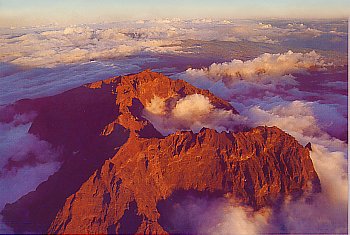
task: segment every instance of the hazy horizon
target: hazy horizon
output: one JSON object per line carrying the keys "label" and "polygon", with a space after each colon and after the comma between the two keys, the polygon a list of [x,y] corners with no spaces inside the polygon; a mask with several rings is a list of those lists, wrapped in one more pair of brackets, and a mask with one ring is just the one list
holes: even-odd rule
{"label": "hazy horizon", "polygon": [[289,0],[282,2],[274,0],[262,1],[255,0],[247,2],[222,0],[214,1],[184,1],[182,0],[175,5],[170,1],[164,1],[154,0],[145,2],[138,0],[132,0],[127,2],[106,0],[98,1],[91,0],[85,1],[81,0],[67,1],[69,0],[56,1],[50,0],[46,1],[34,0],[25,1],[21,0],[6,1],[0,0],[0,27],[12,27],[55,24],[64,25],[87,23],[96,23],[147,19],[168,18],[191,19],[201,18],[226,19],[269,19],[273,18],[280,19],[347,19],[350,15],[350,5],[346,0],[326,1],[318,1],[314,0],[302,1],[293,1]]}

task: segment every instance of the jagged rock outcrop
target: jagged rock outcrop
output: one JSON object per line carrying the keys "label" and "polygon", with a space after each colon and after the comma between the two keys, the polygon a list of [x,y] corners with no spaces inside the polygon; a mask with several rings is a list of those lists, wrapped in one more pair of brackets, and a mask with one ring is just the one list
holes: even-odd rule
{"label": "jagged rock outcrop", "polygon": [[120,114],[115,121],[106,126],[104,133],[107,135],[113,131],[113,127],[116,123],[120,124],[126,128],[131,130],[135,130],[138,134],[152,136],[141,130],[146,127],[149,129],[153,129],[147,120],[142,115],[143,108],[155,97],[161,98],[173,103],[178,100],[188,95],[196,94],[200,94],[208,98],[211,103],[217,108],[226,110],[230,110],[235,114],[239,113],[227,102],[215,96],[207,90],[200,89],[193,86],[182,80],[172,80],[162,74],[153,72],[147,70],[138,74],[113,78],[89,84],[86,86],[92,89],[110,89],[111,93],[116,94],[116,104],[119,108]]}
{"label": "jagged rock outcrop", "polygon": [[[208,98],[214,107],[238,113],[228,102],[216,97],[208,91],[197,88],[181,80],[172,80],[160,74],[148,70],[138,74],[116,77],[86,85],[55,96],[31,100],[22,100],[7,108],[7,113],[11,114],[35,112],[36,116],[29,131],[63,151],[60,157],[63,166],[45,182],[39,185],[37,189],[11,204],[7,204],[2,212],[4,222],[13,228],[15,232],[60,233],[158,233],[172,232],[160,220],[160,203],[166,201],[179,191],[205,193],[219,197],[230,195],[240,202],[256,209],[273,204],[285,195],[299,196],[305,192],[320,192],[320,183],[309,155],[309,150],[300,145],[294,138],[275,127],[259,127],[235,133],[218,132],[204,128],[197,134],[190,131],[180,131],[164,138],[143,115],[144,107],[155,97],[161,98],[170,104],[188,95],[201,94]],[[1,121],[11,121],[11,115],[0,115]]]}
{"label": "jagged rock outcrop", "polygon": [[188,131],[178,132],[163,139],[146,139],[132,135],[129,139],[112,159],[106,161],[101,169],[96,170],[89,180],[83,184],[79,191],[70,196],[50,226],[49,233],[121,233],[126,226],[123,219],[127,216],[133,221],[127,232],[148,233],[162,233],[167,232],[159,222],[160,215],[157,206],[161,200],[165,200],[179,190],[194,190],[200,192],[216,193],[218,196],[230,193],[238,200],[257,209],[267,205],[272,205],[279,196],[287,194],[296,196],[306,191],[320,192],[320,183],[309,155],[309,151],[298,143],[294,138],[275,127],[258,127],[248,131],[235,134],[223,132],[219,133],[213,130],[203,128],[198,135]]}
{"label": "jagged rock outcrop", "polygon": [[59,159],[62,163],[61,168],[45,182],[39,185],[37,189],[11,204],[7,204],[2,212],[4,222],[14,229],[15,233],[32,232],[45,233],[60,208],[64,205],[66,198],[77,191],[86,180],[92,175],[95,170],[100,168],[106,159],[111,158],[127,140],[131,132],[141,137],[149,138],[153,137],[162,138],[162,135],[141,115],[145,105],[155,96],[167,99],[179,99],[185,96],[197,93],[206,96],[217,107],[237,112],[229,103],[216,97],[208,91],[199,89],[181,80],[172,80],[161,74],[147,70],[136,75],[121,76],[89,84],[63,93],[58,95],[31,100],[22,100],[2,110],[0,117],[1,122],[11,122],[15,114],[32,113],[36,114],[29,132],[38,136],[62,151]]}

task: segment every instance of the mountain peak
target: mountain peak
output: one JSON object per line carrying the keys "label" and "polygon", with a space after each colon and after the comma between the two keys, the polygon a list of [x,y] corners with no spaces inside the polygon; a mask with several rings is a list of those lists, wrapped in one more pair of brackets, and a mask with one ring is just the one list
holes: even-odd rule
{"label": "mountain peak", "polygon": [[119,76],[85,85],[55,96],[18,102],[12,108],[19,113],[33,111],[37,114],[29,131],[56,147],[62,149],[62,167],[45,182],[39,185],[37,189],[12,204],[7,204],[2,212],[5,223],[13,226],[16,233],[35,231],[42,233],[156,233],[174,232],[160,218],[167,217],[167,209],[161,209],[162,201],[171,204],[172,197],[179,192],[187,193],[192,192],[208,194],[222,197],[229,194],[241,203],[251,206],[256,210],[273,204],[282,195],[299,195],[310,190],[316,192],[321,190],[318,176],[314,169],[307,149],[302,146],[291,136],[276,127],[258,127],[239,132],[221,132],[208,128],[203,128],[197,133],[190,131],[178,131],[165,137],[153,126],[152,122],[143,116],[143,111],[155,97],[169,103],[173,103],[192,95],[199,94],[209,101],[213,107],[238,113],[228,102],[215,96],[208,91],[197,88],[182,80],[173,80],[159,73],[147,70],[138,74]]}
{"label": "mountain peak", "polygon": [[[163,139],[152,139],[134,138],[125,143],[111,160],[107,160],[100,170],[96,171],[82,187],[67,200],[64,207],[59,211],[48,232],[53,233],[78,233],[86,231],[101,233],[108,231],[113,227],[112,233],[121,233],[121,228],[125,226],[123,217],[130,216],[130,207],[133,207],[132,218],[139,218],[134,221],[133,229],[127,232],[140,233],[150,233],[179,232],[168,227],[160,219],[166,212],[161,205],[162,201],[172,200],[172,196],[178,192],[186,193],[195,192],[221,196],[230,194],[243,203],[252,206],[256,210],[267,205],[272,205],[280,193],[289,195],[298,194],[311,189],[316,192],[320,191],[319,181],[307,151],[290,136],[281,131],[276,133],[275,128],[259,127],[248,132],[235,134],[231,132],[224,132],[220,133],[210,129],[203,129],[197,134],[190,131],[185,131],[167,136]],[[104,220],[99,221],[97,225],[94,221],[103,215]],[[102,203],[107,194],[109,199],[108,203]],[[285,161],[289,161],[288,169],[284,167]]]}

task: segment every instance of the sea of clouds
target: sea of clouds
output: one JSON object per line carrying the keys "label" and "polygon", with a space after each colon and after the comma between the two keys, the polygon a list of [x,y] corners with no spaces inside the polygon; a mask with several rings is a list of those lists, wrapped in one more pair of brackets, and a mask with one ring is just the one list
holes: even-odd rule
{"label": "sea of clouds", "polygon": [[[281,21],[263,22],[243,20],[220,20],[202,19],[190,20],[166,19],[71,26],[67,27],[51,26],[0,29],[0,113],[4,106],[24,98],[35,98],[54,95],[86,83],[117,75],[140,72],[147,63],[164,63],[159,56],[167,55],[173,58],[165,67],[157,67],[158,71],[173,71],[171,78],[185,80],[198,87],[208,89],[216,95],[230,102],[241,113],[237,115],[230,111],[218,109],[204,96],[196,94],[179,99],[169,105],[166,100],[156,97],[145,107],[144,116],[150,120],[161,133],[168,134],[180,129],[198,131],[204,126],[221,131],[233,130],[241,123],[250,126],[264,125],[277,126],[292,135],[302,144],[312,143],[311,157],[322,184],[322,193],[316,196],[311,204],[306,198],[298,201],[286,201],[279,213],[269,208],[254,213],[251,208],[239,206],[226,198],[206,202],[194,199],[185,200],[175,219],[186,213],[193,215],[190,219],[197,231],[207,231],[227,233],[254,234],[270,232],[316,233],[323,232],[327,233],[344,232],[347,227],[348,188],[347,167],[347,84],[346,73],[334,70],[337,63],[332,56],[323,56],[338,52],[345,53],[347,40],[346,22],[317,22]],[[60,151],[27,132],[35,115],[13,115],[12,120],[0,121],[0,180],[1,198],[0,209],[36,188],[60,167],[59,156]],[[222,61],[218,52],[211,48],[211,62],[201,68],[188,66],[185,70],[177,66],[176,61],[191,56],[191,61],[202,60],[199,50],[205,48],[203,42],[215,42],[218,48],[229,43],[240,46],[258,44],[276,52],[255,56],[245,55],[248,59],[237,59],[234,51],[230,60]],[[330,77],[338,72],[336,79],[324,81],[320,76]],[[10,228],[0,225],[0,232],[11,232]],[[306,90],[310,83],[318,85]],[[181,227],[181,219],[175,222]],[[188,41],[192,42],[189,47],[185,46]],[[324,50],[333,50],[329,54]]]}
{"label": "sea of clouds", "polygon": [[[313,197],[312,202],[306,197],[296,201],[286,200],[279,212],[267,209],[253,213],[250,208],[235,205],[224,200],[202,203],[201,201],[185,202],[181,205],[189,210],[197,206],[198,216],[192,216],[194,225],[200,231],[218,231],[225,234],[233,232],[239,234],[282,233],[323,233],[330,234],[347,232],[348,188],[348,156],[347,131],[348,127],[347,118],[347,97],[341,94],[332,94],[338,97],[333,100],[326,100],[322,97],[327,97],[327,90],[312,90],[312,97],[298,89],[304,85],[297,78],[316,70],[321,73],[330,69],[331,64],[326,64],[318,54],[313,51],[306,54],[289,52],[281,54],[264,54],[252,60],[244,61],[235,60],[219,64],[215,63],[206,68],[198,69],[190,69],[176,76],[203,88],[208,89],[218,96],[228,100],[239,110],[242,117],[249,126],[265,125],[278,127],[295,137],[302,144],[312,143],[311,157],[321,182],[323,192]],[[199,223],[209,219],[218,220],[213,224]],[[346,81],[346,72],[342,79]],[[189,107],[196,106],[195,101]],[[344,100],[338,103],[334,100]],[[318,79],[317,75],[314,79]]]}

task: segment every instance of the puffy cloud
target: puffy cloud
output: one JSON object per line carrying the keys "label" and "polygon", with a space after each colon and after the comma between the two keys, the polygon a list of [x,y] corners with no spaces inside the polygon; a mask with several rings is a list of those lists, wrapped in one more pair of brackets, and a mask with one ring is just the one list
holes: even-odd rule
{"label": "puffy cloud", "polygon": [[[244,221],[244,225],[252,233],[346,233],[347,229],[348,188],[347,165],[347,154],[348,144],[340,139],[347,139],[347,99],[340,90],[333,89],[328,92],[324,89],[318,89],[325,82],[316,75],[304,80],[304,75],[291,75],[291,74],[307,72],[310,68],[327,66],[320,56],[314,52],[304,54],[288,52],[284,54],[266,54],[249,61],[232,61],[228,63],[214,64],[205,69],[190,69],[178,76],[201,88],[208,89],[215,94],[230,101],[233,106],[246,118],[246,123],[251,126],[263,125],[276,126],[292,135],[304,146],[310,141],[313,149],[311,156],[322,185],[322,192],[316,195],[308,195],[298,200],[286,200],[279,211],[272,210],[268,213],[254,212],[249,214],[249,208],[242,208],[230,203],[217,204],[217,214],[222,214],[221,218],[214,216],[215,223],[208,226],[224,233],[231,230],[219,230],[224,227],[229,228],[233,221]],[[338,76],[335,80],[331,80],[331,85],[336,86],[344,84],[345,78]],[[304,92],[303,86],[310,87],[310,82],[315,86]],[[263,218],[257,223],[254,218]],[[255,226],[250,226],[251,220]],[[262,68],[264,72],[260,72]],[[321,71],[317,73],[325,73]]]}
{"label": "puffy cloud", "polygon": [[260,21],[259,26],[260,28],[265,29],[271,29],[272,27],[272,25],[270,24],[265,24],[261,22]]}
{"label": "puffy cloud", "polygon": [[143,115],[153,124],[158,131],[165,135],[175,132],[177,130],[191,130],[197,133],[202,127],[212,128],[221,131],[226,131],[234,128],[238,125],[241,125],[245,120],[240,116],[235,114],[230,110],[217,109],[209,100],[208,98],[200,94],[192,94],[194,95],[189,95],[176,101],[172,99],[165,100],[155,96],[148,105],[146,105]]}
{"label": "puffy cloud", "polygon": [[[319,176],[322,188],[322,192],[318,195],[314,195],[311,201],[306,197],[296,201],[286,201],[278,215],[272,215],[272,217],[280,218],[286,230],[291,233],[346,233],[347,229],[347,219],[348,197],[347,151],[348,145],[344,142],[334,137],[339,132],[346,131],[347,123],[346,119],[333,109],[327,105],[314,102],[307,102],[297,101],[287,102],[285,101],[278,104],[270,104],[271,108],[260,106],[253,106],[247,112],[242,115],[248,115],[248,120],[252,122],[252,125],[275,125],[286,131],[295,137],[304,145],[310,141],[312,145],[311,157],[313,161],[315,169]],[[327,124],[331,121],[331,130]]]}
{"label": "puffy cloud", "polygon": [[347,162],[342,152],[331,152],[320,145],[312,145],[311,157],[314,163],[314,166],[319,175],[322,185],[322,192],[314,195],[305,195],[297,200],[292,200],[287,196],[279,209],[265,208],[255,212],[251,207],[239,205],[236,200],[228,195],[222,198],[214,198],[188,196],[179,202],[175,202],[167,215],[168,223],[177,229],[176,232],[183,233],[197,233],[210,234],[214,233],[223,234],[278,234],[282,233],[299,234],[321,234],[347,233],[348,191]]}
{"label": "puffy cloud", "polygon": [[[203,19],[191,20],[169,19],[162,19],[158,20],[149,20],[99,24],[72,26],[65,28],[61,28],[57,26],[10,29],[3,30],[0,34],[0,61],[24,66],[39,67],[51,67],[67,63],[85,62],[91,60],[98,60],[111,59],[145,53],[182,53],[188,49],[183,41],[190,40],[198,40],[200,44],[206,41],[216,41],[243,42],[243,47],[247,41],[274,44],[284,44],[288,46],[288,42],[283,35],[288,35],[294,39],[306,39],[325,34],[318,25],[295,24],[275,26],[275,23],[259,23],[253,20],[221,20]],[[313,45],[313,49],[323,49],[323,43]],[[324,37],[320,42],[330,42],[330,37]],[[326,34],[334,35],[335,30],[327,30]],[[337,44],[346,42],[345,38],[340,38],[341,42]],[[280,48],[270,47],[277,52]],[[76,48],[82,50],[77,53]]]}
{"label": "puffy cloud", "polygon": [[194,116],[202,117],[208,115],[210,112],[214,107],[210,102],[208,98],[202,95],[198,94],[193,94],[195,95],[190,95],[183,98],[178,101],[176,105],[172,111],[173,115],[175,118],[184,120],[188,121],[192,119],[192,116],[191,112],[192,113],[196,114]]}
{"label": "puffy cloud", "polygon": [[331,204],[334,211],[342,211],[343,215],[346,214],[347,209],[348,195],[348,173],[347,175],[348,165],[346,153],[340,151],[336,151],[332,152],[326,148],[320,145],[314,144],[312,148],[311,157],[314,163],[315,168],[319,174],[320,179],[322,183],[323,188],[323,192],[327,198],[329,203]]}
{"label": "puffy cloud", "polygon": [[315,28],[309,27],[303,23],[289,23],[288,25],[287,23],[287,28],[291,29],[290,30],[289,35],[294,35],[294,36],[298,34],[303,37],[308,36],[317,37],[323,34],[324,32],[320,30]]}
{"label": "puffy cloud", "polygon": [[294,73],[304,72],[313,67],[323,67],[325,64],[320,55],[313,51],[304,54],[302,53],[295,53],[289,50],[287,53],[281,54],[272,54],[266,53],[252,60],[245,61],[237,60],[231,60],[233,61],[219,64],[214,63],[207,68],[201,69],[189,69],[186,71],[189,76],[207,76],[215,80],[224,79],[228,79],[231,81],[243,79],[252,80],[258,80],[267,77],[277,77]]}
{"label": "puffy cloud", "polygon": [[[141,29],[133,29],[136,33],[131,33],[122,26],[112,28],[102,29],[85,26],[75,26],[63,29],[40,31],[34,31],[20,36],[16,36],[0,38],[0,61],[24,66],[39,67],[51,67],[62,64],[84,62],[98,59],[102,60],[128,56],[146,51],[153,53],[176,53],[180,52],[180,48],[172,45],[177,41],[167,39],[167,34],[162,36],[162,30],[153,28]],[[172,32],[169,28],[168,33]]]}
{"label": "puffy cloud", "polygon": [[156,95],[146,107],[146,111],[149,113],[156,115],[165,115],[166,113],[166,106],[165,99],[161,98],[157,96]]}
{"label": "puffy cloud", "polygon": [[286,231],[293,233],[316,234],[316,233],[329,234],[339,233],[343,234],[347,233],[348,226],[347,222],[348,202],[348,185],[347,162],[343,152],[331,152],[321,145],[314,144],[312,147],[311,157],[315,168],[318,173],[322,186],[322,193],[313,196],[311,200],[306,197],[296,201],[286,201],[282,207],[280,212],[276,216],[282,221]]}
{"label": "puffy cloud", "polygon": [[[225,199],[219,199],[212,202],[200,201],[193,201],[183,208],[178,219],[193,221],[198,231],[208,231],[226,233],[233,231],[244,233],[290,232],[294,233],[323,232],[329,233],[346,232],[347,222],[347,144],[338,138],[347,134],[347,95],[342,95],[335,89],[327,93],[322,89],[315,88],[307,92],[299,88],[303,86],[310,86],[309,81],[300,81],[292,74],[305,72],[314,67],[324,67],[328,65],[319,54],[314,52],[300,53],[289,52],[282,54],[270,54],[280,51],[280,46],[322,49],[335,34],[341,37],[341,42],[332,44],[339,49],[342,42],[347,42],[346,35],[347,24],[345,20],[345,31],[337,29],[327,29],[327,25],[321,22],[312,24],[301,23],[289,25],[277,22],[259,24],[255,21],[235,21],[196,20],[190,21],[165,19],[167,20],[146,20],[133,23],[123,23],[48,29],[36,28],[3,30],[0,34],[0,105],[10,103],[21,98],[33,98],[52,95],[83,84],[119,74],[137,72],[149,59],[134,58],[130,59],[123,57],[140,53],[180,53],[186,45],[182,41],[194,38],[196,47],[201,48],[204,41],[212,41],[214,47],[209,48],[211,55],[219,54],[215,46],[222,48],[226,45],[246,45],[246,40],[270,44],[266,50],[271,52],[247,61],[235,60],[224,63],[216,63],[204,69],[189,69],[179,77],[203,88],[209,89],[217,95],[230,101],[243,117],[234,115],[229,111],[215,108],[205,97],[198,95],[166,100],[156,97],[145,107],[144,114],[164,135],[179,129],[189,129],[197,131],[204,126],[221,131],[231,129],[238,123],[246,123],[253,126],[260,125],[276,125],[294,136],[303,144],[311,141],[313,150],[311,154],[316,170],[320,176],[323,192],[313,197],[312,203],[305,198],[298,201],[286,201],[278,215],[270,210],[254,212],[250,208],[239,206]],[[27,133],[30,123],[30,118],[20,116],[14,123],[0,124],[0,155],[5,157],[0,159],[0,165],[3,172],[0,178],[0,186],[6,189],[0,198],[3,203],[12,202],[24,194],[32,190],[58,168],[57,154],[49,144]],[[344,81],[330,81],[328,86],[343,87],[348,83],[346,78]],[[30,69],[14,65],[37,67],[51,67],[43,69]],[[241,58],[251,58],[249,52],[244,52]],[[0,232],[9,231],[0,224]],[[327,31],[332,37],[322,37]],[[224,45],[220,41],[230,41]],[[202,59],[198,53],[198,62]],[[312,40],[311,48],[308,40]],[[117,60],[121,56],[123,61]],[[313,40],[318,37],[317,43]]]}
{"label": "puffy cloud", "polygon": [[267,209],[256,212],[250,207],[239,206],[234,200],[227,198],[218,198],[196,197],[191,195],[187,195],[181,199],[181,201],[175,201],[171,208],[164,212],[166,216],[170,227],[175,228],[174,233],[178,233],[223,234],[237,234],[248,235],[261,234],[267,231],[267,228],[273,227],[273,225],[269,224],[269,217],[271,213],[271,210]]}
{"label": "puffy cloud", "polygon": [[302,23],[288,23],[287,27],[290,28],[294,28],[305,29],[306,27],[307,26]]}
{"label": "puffy cloud", "polygon": [[[340,131],[346,131],[347,123],[345,118],[333,110],[325,107],[326,105],[315,102],[308,102],[296,101],[288,102],[284,101],[261,106],[254,105],[243,114],[247,116],[252,125],[262,125],[277,126],[289,133],[304,145],[310,141],[312,145],[311,157],[313,161],[315,169],[319,176],[321,182],[322,190],[321,194],[313,195],[311,202],[308,196],[296,201],[288,201],[287,199],[278,214],[272,214],[270,218],[279,218],[276,225],[283,225],[284,229],[282,232],[278,230],[273,232],[304,233],[346,233],[347,229],[348,185],[348,176],[347,171],[348,167],[347,158],[347,153],[348,145],[344,142],[332,136]],[[332,121],[332,132],[327,125],[328,121]]]}
{"label": "puffy cloud", "polygon": [[265,110],[258,106],[254,106],[246,111],[246,115],[250,117],[250,121],[252,122],[252,125],[261,125],[276,126],[291,133],[300,133],[305,136],[321,136],[321,131],[318,125],[317,126],[317,121],[314,115],[311,107],[312,103],[307,103],[300,101],[293,101],[291,102],[285,102],[277,105],[268,110]]}
{"label": "puffy cloud", "polygon": [[204,89],[208,89],[218,96],[227,100],[231,100],[240,103],[244,103],[246,107],[248,102],[258,98],[262,100],[276,96],[282,97],[289,100],[320,96],[320,99],[324,99],[324,94],[318,94],[318,90],[307,92],[301,92],[299,88],[304,85],[309,86],[306,79],[299,80],[299,77],[307,76],[311,71],[315,71],[322,73],[326,71],[328,64],[324,62],[320,55],[313,51],[304,54],[290,51],[283,54],[271,54],[265,53],[254,59],[245,61],[237,60],[232,60],[231,62],[217,63],[212,63],[209,67],[201,69],[187,69],[186,72],[173,76],[187,81],[194,85]]}
{"label": "puffy cloud", "polygon": [[[324,90],[324,81],[318,78],[317,73],[327,74],[327,71],[319,71],[311,76],[303,74],[294,74],[298,72],[302,73],[315,66],[327,66],[315,52],[305,54],[288,52],[284,54],[266,54],[252,60],[244,62],[242,61],[218,64],[213,64],[205,69],[190,69],[176,77],[183,79],[203,89],[208,89],[218,96],[227,100],[244,115],[250,118],[251,125],[276,125],[294,135],[308,136],[309,140],[317,136],[323,136],[326,141],[334,137],[343,140],[347,139],[347,97],[333,89]],[[339,76],[330,84],[344,84],[343,78]],[[308,91],[304,91],[303,86],[310,87]],[[266,72],[259,74],[262,69]],[[309,83],[314,84],[311,88]]]}
{"label": "puffy cloud", "polygon": [[[328,148],[333,151],[341,151],[346,152],[347,147],[346,143],[334,137],[338,135],[342,137],[346,133],[347,123],[346,118],[327,105],[314,102],[305,102],[296,100],[298,101],[280,101],[267,105],[262,103],[259,105],[253,105],[240,113],[245,116],[246,116],[251,126],[261,125],[276,126],[287,132],[298,139],[304,145],[309,142],[321,145]],[[325,114],[324,110],[333,111]]]}

